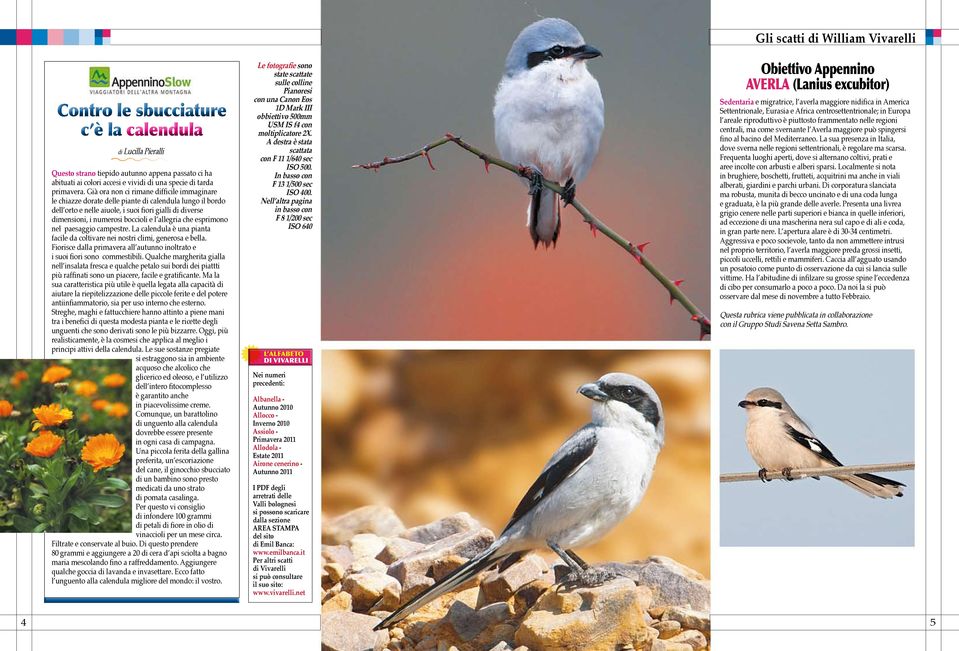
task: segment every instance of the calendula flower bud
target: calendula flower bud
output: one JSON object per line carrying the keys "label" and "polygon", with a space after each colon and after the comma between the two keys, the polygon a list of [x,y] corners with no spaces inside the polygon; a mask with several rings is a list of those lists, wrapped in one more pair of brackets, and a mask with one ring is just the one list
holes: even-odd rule
{"label": "calendula flower bud", "polygon": [[58,382],[53,385],[55,390],[61,393],[65,393],[69,388],[69,384],[65,382]]}
{"label": "calendula flower bud", "polygon": [[39,516],[43,514],[45,509],[43,504],[38,503],[34,506],[33,511],[34,515]]}

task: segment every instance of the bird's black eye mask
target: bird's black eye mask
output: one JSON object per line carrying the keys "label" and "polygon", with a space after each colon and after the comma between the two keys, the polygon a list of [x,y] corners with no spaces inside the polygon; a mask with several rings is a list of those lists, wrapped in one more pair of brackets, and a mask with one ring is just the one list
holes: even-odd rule
{"label": "bird's black eye mask", "polygon": [[765,399],[761,399],[756,402],[756,406],[763,407],[769,407],[781,410],[782,408],[782,403]]}
{"label": "bird's black eye mask", "polygon": [[544,62],[568,57],[585,51],[587,47],[585,44],[577,47],[563,46],[557,44],[546,50],[537,52],[532,52],[527,55],[527,68],[531,69]]}
{"label": "bird's black eye mask", "polygon": [[603,392],[610,396],[610,399],[622,402],[630,406],[643,415],[646,420],[656,428],[660,421],[660,415],[659,410],[656,404],[649,395],[637,387],[630,385],[612,385],[602,382],[599,386]]}

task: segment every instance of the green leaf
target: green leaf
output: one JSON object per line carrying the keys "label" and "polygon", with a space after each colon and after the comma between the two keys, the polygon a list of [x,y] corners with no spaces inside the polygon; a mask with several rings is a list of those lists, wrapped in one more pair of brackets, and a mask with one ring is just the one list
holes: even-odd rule
{"label": "green leaf", "polygon": [[107,507],[117,508],[123,506],[127,503],[123,498],[117,495],[98,495],[88,499],[91,504]]}
{"label": "green leaf", "polygon": [[113,488],[120,490],[130,490],[130,486],[124,480],[115,477],[111,477],[106,479],[105,486]]}
{"label": "green leaf", "polygon": [[16,529],[21,532],[30,532],[39,524],[34,520],[18,515],[14,515],[13,521]]}
{"label": "green leaf", "polygon": [[73,517],[70,519],[68,527],[71,532],[75,532],[82,533],[89,532],[89,524],[84,520]]}
{"label": "green leaf", "polygon": [[48,528],[48,523],[40,523],[31,531],[34,533],[40,533],[44,531]]}
{"label": "green leaf", "polygon": [[85,502],[79,501],[67,510],[67,513],[85,521],[87,520],[94,519],[97,517],[90,505]]}
{"label": "green leaf", "polygon": [[81,474],[82,468],[77,468],[71,476],[67,480],[64,485],[62,489],[62,495],[67,495],[77,482]]}

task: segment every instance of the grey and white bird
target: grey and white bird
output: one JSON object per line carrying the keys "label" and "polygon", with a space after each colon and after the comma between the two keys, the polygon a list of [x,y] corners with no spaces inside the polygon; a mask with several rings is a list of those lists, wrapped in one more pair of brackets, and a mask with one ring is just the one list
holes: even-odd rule
{"label": "grey and white bird", "polygon": [[[598,82],[588,71],[586,61],[602,55],[599,50],[587,44],[575,26],[560,18],[545,18],[529,25],[517,36],[506,58],[505,71],[496,92],[493,112],[496,144],[503,158],[516,165],[530,168],[534,173],[534,180],[530,182],[530,203],[528,208],[527,225],[535,247],[542,243],[555,246],[560,230],[560,197],[566,204],[573,199],[576,184],[584,180],[597,154],[604,125],[604,103]],[[544,177],[564,185],[565,191],[561,197],[541,184]]]}
{"label": "grey and white bird", "polygon": [[595,382],[582,385],[577,392],[594,401],[591,422],[578,430],[561,445],[522,499],[500,535],[487,549],[385,618],[376,628],[386,628],[495,564],[506,567],[526,551],[545,546],[553,550],[573,572],[569,579],[594,583],[610,577],[602,571],[588,566],[571,548],[596,542],[628,515],[640,502],[651,479],[656,459],[664,441],[664,417],[661,402],[652,387],[642,380],[626,373],[608,373]]}
{"label": "grey and white bird", "polygon": [[[765,482],[768,470],[782,471],[788,480],[793,470],[838,467],[843,465],[827,447],[815,436],[810,428],[794,411],[779,392],[771,388],[765,387],[751,390],[739,404],[748,413],[745,436],[747,448],[753,458],[760,466],[759,476]],[[871,497],[889,498],[902,496],[904,484],[873,474],[862,473],[851,476],[833,478]]]}

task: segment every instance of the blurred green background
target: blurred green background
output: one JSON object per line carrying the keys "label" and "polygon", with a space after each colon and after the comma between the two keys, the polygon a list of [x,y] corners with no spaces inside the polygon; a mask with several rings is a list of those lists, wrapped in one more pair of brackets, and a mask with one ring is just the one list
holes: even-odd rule
{"label": "blurred green background", "polygon": [[647,254],[671,279],[685,278],[684,291],[709,314],[708,98],[709,82],[708,30],[709,4],[703,0],[614,1],[418,0],[340,0],[323,4],[322,237],[323,338],[328,339],[503,339],[507,340],[692,339],[700,334],[683,309],[669,303],[666,291],[627,254],[602,236],[595,240],[576,212],[567,207],[557,250],[534,251],[525,226],[526,188],[511,174],[494,168],[486,175],[481,161],[450,145],[431,153],[438,171],[431,173],[425,161],[415,160],[373,173],[351,169],[352,165],[410,152],[451,130],[481,149],[494,153],[492,103],[507,52],[519,31],[541,15],[566,18],[605,54],[588,65],[602,87],[606,108],[606,128],[598,159],[576,196],[615,230],[635,243],[651,241]]}
{"label": "blurred green background", "polygon": [[408,526],[422,524],[465,509],[498,534],[550,456],[571,433],[589,420],[591,403],[575,391],[581,385],[611,371],[625,371],[642,377],[652,385],[664,403],[666,438],[650,487],[641,505],[602,541],[578,552],[589,561],[626,561],[664,554],[709,575],[709,351],[323,351],[322,504],[324,516],[334,516],[366,504],[388,504]]}

